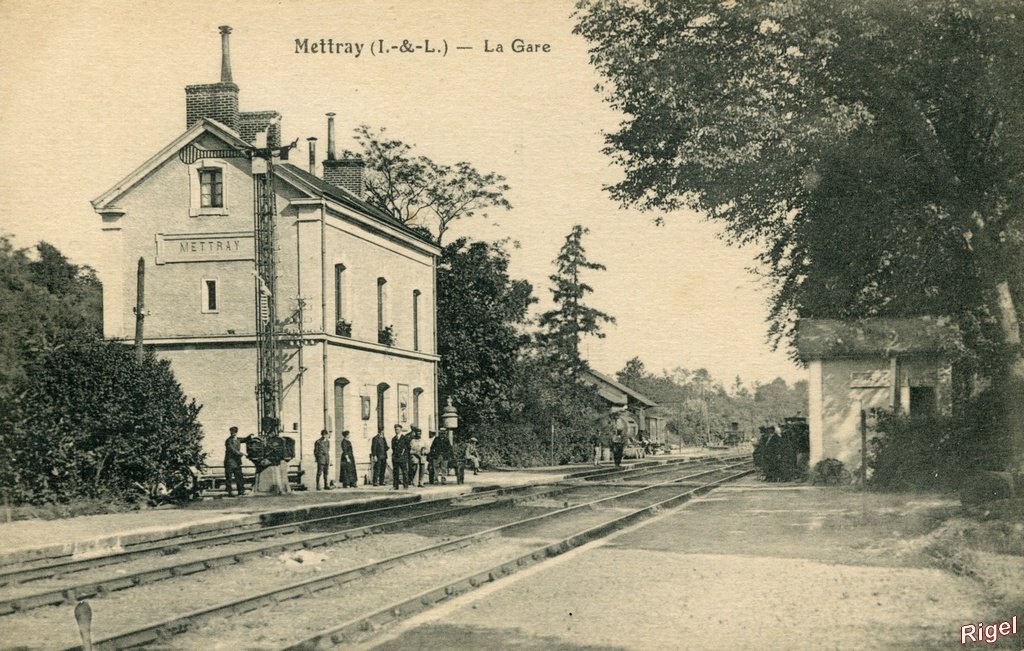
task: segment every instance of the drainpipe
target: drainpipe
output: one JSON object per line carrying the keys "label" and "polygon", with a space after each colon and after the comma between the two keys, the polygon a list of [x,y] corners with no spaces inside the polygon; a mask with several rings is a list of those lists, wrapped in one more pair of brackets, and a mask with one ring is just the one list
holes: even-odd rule
{"label": "drainpipe", "polygon": [[297,297],[299,322],[298,326],[299,334],[298,365],[299,370],[298,383],[298,430],[297,435],[299,439],[299,465],[301,470],[303,443],[303,394],[304,372],[305,372],[303,351],[304,347],[304,333],[303,329],[304,315],[304,303],[301,280],[301,263],[302,265],[300,238],[301,234],[301,222],[296,218],[296,259],[297,267],[296,271],[297,289],[296,293]]}
{"label": "drainpipe", "polygon": [[328,348],[327,336],[328,332],[326,316],[327,300],[326,242],[325,237],[326,211],[327,213],[326,201],[321,200],[321,227],[320,232],[321,258],[321,328],[323,335],[322,341],[323,405],[323,429],[329,429],[328,384]]}
{"label": "drainpipe", "polygon": [[[432,256],[433,310],[433,321],[432,325],[433,335],[433,353],[436,357],[439,353],[438,346],[438,311],[437,307],[438,303],[437,282],[437,258]],[[435,430],[439,432],[440,428],[440,422],[438,421],[439,411],[438,360],[432,363],[433,371],[433,415]]]}

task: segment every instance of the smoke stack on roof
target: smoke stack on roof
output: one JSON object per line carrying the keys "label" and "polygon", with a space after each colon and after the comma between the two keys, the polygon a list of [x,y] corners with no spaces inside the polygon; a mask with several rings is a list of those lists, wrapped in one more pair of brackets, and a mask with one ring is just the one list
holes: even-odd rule
{"label": "smoke stack on roof", "polygon": [[309,174],[316,176],[316,147],[317,137],[310,137],[307,138],[309,154]]}
{"label": "smoke stack on roof", "polygon": [[357,157],[340,160],[336,159],[334,120],[335,113],[327,113],[328,121],[328,147],[327,158],[323,163],[323,177],[324,181],[341,188],[361,199],[364,194],[364,176],[365,164],[362,158]]}
{"label": "smoke stack on roof", "polygon": [[220,27],[222,46],[222,58],[221,81],[216,83],[191,85],[186,86],[186,129],[205,118],[212,119],[236,131],[240,129],[238,99],[239,88],[232,80],[228,47],[228,35],[231,30],[228,26]]}
{"label": "smoke stack on roof", "polygon": [[229,36],[232,31],[231,27],[224,25],[219,28],[221,36],[221,73],[219,82],[210,84],[186,85],[186,127],[188,128],[205,118],[212,119],[237,132],[242,139],[251,144],[255,142],[257,134],[267,131],[267,147],[279,147],[281,143],[281,115],[276,111],[239,112],[239,88],[233,81],[230,58],[229,43]]}
{"label": "smoke stack on roof", "polygon": [[328,118],[328,145],[327,158],[332,161],[336,159],[335,140],[335,125],[334,121],[335,113],[331,112],[326,114]]}
{"label": "smoke stack on roof", "polygon": [[232,30],[230,26],[225,25],[219,27],[221,35],[222,54],[221,69],[221,75],[220,82],[233,82],[231,69],[229,47],[229,35]]}

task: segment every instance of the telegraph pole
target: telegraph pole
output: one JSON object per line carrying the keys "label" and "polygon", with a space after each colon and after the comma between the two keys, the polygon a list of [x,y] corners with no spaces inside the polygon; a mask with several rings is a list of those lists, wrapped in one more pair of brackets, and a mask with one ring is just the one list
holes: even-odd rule
{"label": "telegraph pole", "polygon": [[143,256],[138,259],[137,274],[137,300],[135,310],[135,317],[136,321],[135,330],[135,346],[137,361],[141,364],[144,358],[143,335],[145,314],[144,309],[145,267],[145,262]]}
{"label": "telegraph pole", "polygon": [[256,146],[215,150],[205,150],[191,144],[179,150],[179,159],[186,164],[191,164],[202,158],[246,158],[252,161],[254,246],[255,252],[255,328],[257,343],[257,373],[255,389],[258,409],[258,431],[263,433],[265,420],[270,417],[279,425],[282,393],[282,362],[280,354],[279,327],[277,320],[277,278],[276,195],[274,187],[274,157],[287,160],[289,150],[297,146],[297,140],[284,147],[269,147],[266,142],[267,132],[258,133]]}

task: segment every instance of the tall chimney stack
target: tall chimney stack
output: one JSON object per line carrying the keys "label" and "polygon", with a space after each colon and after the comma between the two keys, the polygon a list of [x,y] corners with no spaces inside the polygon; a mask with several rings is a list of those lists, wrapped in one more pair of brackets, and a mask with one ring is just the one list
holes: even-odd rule
{"label": "tall chimney stack", "polygon": [[222,51],[221,82],[233,82],[230,61],[229,42],[229,35],[232,30],[230,26],[225,25],[219,27],[221,38]]}
{"label": "tall chimney stack", "polygon": [[334,121],[335,113],[331,112],[326,114],[328,118],[328,144],[327,159],[332,161],[336,159],[335,140],[335,126]]}
{"label": "tall chimney stack", "polygon": [[309,174],[316,176],[316,147],[317,137],[307,137],[309,156]]}

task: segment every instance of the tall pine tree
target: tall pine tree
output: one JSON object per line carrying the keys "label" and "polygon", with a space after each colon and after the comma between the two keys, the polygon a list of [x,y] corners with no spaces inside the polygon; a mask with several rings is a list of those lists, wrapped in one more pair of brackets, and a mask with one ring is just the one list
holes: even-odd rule
{"label": "tall pine tree", "polygon": [[581,280],[582,273],[587,270],[606,270],[605,266],[588,260],[581,239],[590,231],[580,225],[574,225],[554,262],[557,272],[549,277],[553,284],[551,290],[556,308],[541,314],[539,322],[542,331],[538,334],[539,342],[560,371],[574,377],[586,368],[586,362],[580,357],[579,346],[584,336],[605,337],[600,327],[604,323],[615,323],[614,317],[584,304],[585,296],[593,292],[593,288]]}

